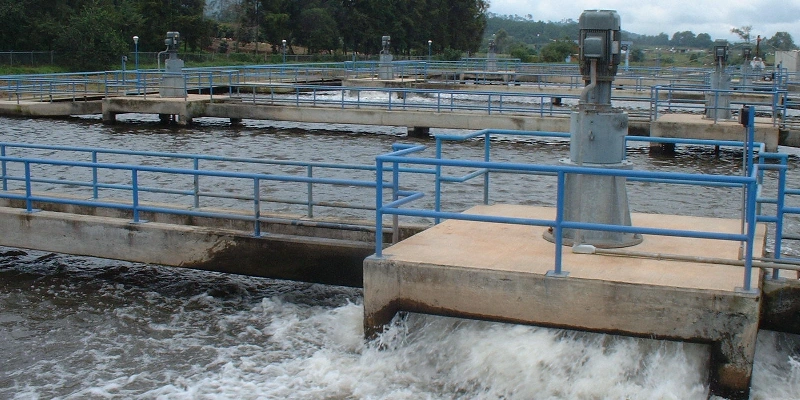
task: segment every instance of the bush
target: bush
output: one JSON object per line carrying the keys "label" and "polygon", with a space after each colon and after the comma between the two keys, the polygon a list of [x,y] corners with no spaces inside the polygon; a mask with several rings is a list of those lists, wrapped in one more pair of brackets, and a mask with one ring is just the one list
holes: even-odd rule
{"label": "bush", "polygon": [[517,58],[521,60],[521,62],[528,63],[535,61],[535,52],[526,46],[514,46],[510,51],[510,56],[513,58]]}
{"label": "bush", "polygon": [[442,53],[442,57],[444,61],[457,61],[461,60],[462,56],[462,52],[459,50],[453,49],[448,47],[444,49]]}

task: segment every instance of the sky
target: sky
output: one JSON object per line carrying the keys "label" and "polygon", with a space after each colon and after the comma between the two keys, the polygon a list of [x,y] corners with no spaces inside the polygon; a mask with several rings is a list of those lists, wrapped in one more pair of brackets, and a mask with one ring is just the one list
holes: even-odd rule
{"label": "sky", "polygon": [[695,34],[708,33],[714,39],[726,39],[733,42],[741,41],[738,36],[730,32],[731,28],[752,26],[751,36],[754,40],[758,34],[769,39],[777,32],[789,32],[796,44],[800,44],[800,0],[664,0],[654,1],[632,0],[566,0],[489,0],[490,4],[489,11],[498,14],[516,14],[524,17],[530,13],[537,20],[557,22],[566,19],[578,20],[583,10],[603,9],[615,10],[619,13],[623,30],[639,34],[654,35],[665,33],[671,38],[675,32],[690,31]]}

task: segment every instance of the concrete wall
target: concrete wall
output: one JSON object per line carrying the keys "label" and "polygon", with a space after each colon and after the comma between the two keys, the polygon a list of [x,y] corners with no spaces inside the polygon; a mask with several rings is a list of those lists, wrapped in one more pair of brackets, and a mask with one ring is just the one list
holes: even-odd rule
{"label": "concrete wall", "polygon": [[256,276],[357,287],[362,283],[361,261],[375,250],[371,243],[343,240],[273,234],[257,237],[238,231],[166,224],[154,222],[136,223],[121,219],[40,211],[30,214],[21,209],[0,207],[0,245],[5,246],[79,255]]}
{"label": "concrete wall", "polygon": [[747,398],[757,335],[760,300],[758,294],[706,293],[697,290],[627,284],[597,280],[553,277],[509,271],[479,271],[475,269],[402,262],[371,257],[364,262],[365,333],[373,336],[399,311],[406,311],[476,319],[517,323],[654,338],[710,343],[712,362],[710,381],[713,393],[731,398]]}
{"label": "concrete wall", "polygon": [[775,51],[775,65],[781,64],[790,73],[795,73],[800,71],[800,51],[796,50],[790,51]]}
{"label": "concrete wall", "polygon": [[338,124],[353,124],[442,128],[477,130],[491,128],[500,129],[569,132],[569,118],[528,116],[501,114],[493,115],[443,112],[439,113],[432,110],[418,111],[392,111],[361,109],[349,109],[306,107],[250,105],[230,103],[213,103],[206,106],[204,115],[213,117],[306,122],[320,122]]}

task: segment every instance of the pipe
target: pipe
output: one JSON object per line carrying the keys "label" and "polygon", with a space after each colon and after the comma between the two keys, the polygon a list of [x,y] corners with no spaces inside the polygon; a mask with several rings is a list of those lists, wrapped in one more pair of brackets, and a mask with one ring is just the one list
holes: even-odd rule
{"label": "pipe", "polygon": [[157,70],[159,71],[161,70],[160,63],[160,58],[162,54],[167,53],[169,49],[165,50],[158,53],[157,54]]}
{"label": "pipe", "polygon": [[[657,260],[690,262],[736,266],[744,267],[744,260],[738,260],[712,257],[690,256],[675,254],[658,253],[612,249],[599,249],[592,245],[586,244],[582,244],[578,246],[573,246],[573,253],[580,254],[591,254],[611,256],[619,256],[639,258],[648,258]],[[752,262],[752,267],[800,271],[800,263],[792,262],[783,262],[779,259],[761,258]]]}
{"label": "pipe", "polygon": [[580,99],[580,103],[584,103],[588,102],[588,96],[589,92],[595,89],[597,81],[597,71],[596,73],[597,60],[592,57],[590,67],[590,84],[584,87],[581,92]]}

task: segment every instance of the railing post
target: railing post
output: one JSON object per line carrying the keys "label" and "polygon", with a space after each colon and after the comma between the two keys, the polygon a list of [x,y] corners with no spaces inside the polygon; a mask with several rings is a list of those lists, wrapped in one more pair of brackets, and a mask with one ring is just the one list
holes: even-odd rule
{"label": "railing post", "polygon": [[254,237],[261,237],[260,218],[260,178],[254,178],[254,193],[253,197],[254,201]]}
{"label": "railing post", "polygon": [[[0,163],[0,172],[2,175],[2,191],[8,191],[7,180],[7,163],[4,158]],[[0,157],[6,157],[6,146],[0,143]]]}
{"label": "railing post", "polygon": [[[313,207],[314,203],[313,196],[313,183],[310,179],[307,185],[307,212],[309,218],[313,218]],[[313,166],[308,164],[307,169],[307,177],[311,179],[313,178]]]}
{"label": "railing post", "polygon": [[[490,182],[489,175],[490,173],[488,167],[484,173],[484,200],[483,198],[484,205],[489,205],[489,186]],[[490,162],[490,142],[491,136],[488,130],[485,134],[484,143],[484,162]]]}
{"label": "railing post", "polygon": [[93,199],[97,200],[99,198],[98,187],[98,176],[97,159],[98,161],[97,155],[97,151],[93,149],[92,154],[92,161],[93,165],[92,170],[92,177]]}
{"label": "railing post", "polygon": [[31,196],[32,196],[31,182],[31,178],[30,163],[27,161],[24,162],[25,178],[26,204],[26,211],[29,213],[33,212]]}
{"label": "railing post", "polygon": [[755,180],[748,183],[747,214],[747,237],[745,249],[744,272],[743,288],[741,289],[745,292],[752,292],[751,283],[753,252],[754,240],[756,228],[756,217],[755,213],[756,193],[757,189]]}
{"label": "railing post", "polygon": [[138,181],[138,170],[135,168],[131,169],[132,179],[132,204],[133,222],[136,223],[140,222],[139,215],[139,204]]}
{"label": "railing post", "polygon": [[[782,236],[785,200],[786,169],[781,167],[778,171],[779,175],[776,212],[775,239],[773,254],[773,258],[780,259],[782,250]],[[780,279],[780,269],[774,267],[772,275],[772,279]],[[782,165],[786,165],[786,157],[781,160]]]}
{"label": "railing post", "polygon": [[213,72],[210,72],[209,75],[209,86],[210,100],[213,104],[214,89],[213,78]]}
{"label": "railing post", "polygon": [[193,161],[193,168],[195,172],[193,179],[193,198],[194,208],[199,208],[200,206],[199,175],[198,170],[199,172],[199,158],[194,156]]}
{"label": "railing post", "polygon": [[557,186],[556,215],[555,224],[553,230],[553,236],[555,247],[554,266],[554,270],[548,271],[546,275],[550,277],[564,277],[568,276],[568,272],[562,270],[562,225],[564,218],[564,213],[565,173],[562,169],[558,171]]}
{"label": "railing post", "polygon": [[[395,161],[393,162],[392,181],[392,201],[397,201],[399,198],[399,162]],[[399,242],[399,217],[397,214],[393,214],[392,237],[392,244]]]}
{"label": "railing post", "polygon": [[[434,209],[438,214],[441,210],[441,173],[442,167],[440,163],[437,163],[435,169],[435,182],[434,205]],[[437,161],[441,160],[442,152],[442,142],[440,138],[436,136],[436,149],[435,156]],[[439,224],[441,219],[437,216],[434,220],[434,224]]]}
{"label": "railing post", "polygon": [[376,257],[382,257],[383,237],[383,214],[382,210],[383,196],[383,164],[380,157],[376,157],[376,214],[375,251]]}

